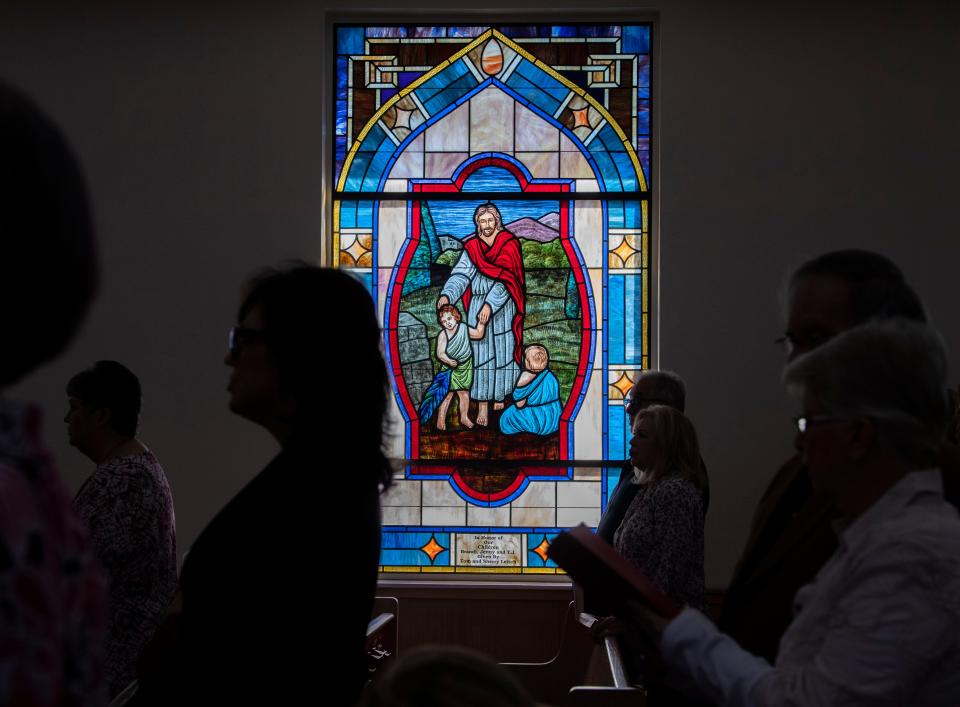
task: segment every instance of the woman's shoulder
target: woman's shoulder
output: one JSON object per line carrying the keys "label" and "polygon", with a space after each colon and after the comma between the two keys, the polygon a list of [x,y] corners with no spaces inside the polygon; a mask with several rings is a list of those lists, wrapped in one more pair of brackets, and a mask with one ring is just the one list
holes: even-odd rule
{"label": "woman's shoulder", "polygon": [[693,482],[686,478],[676,475],[670,475],[659,480],[652,485],[651,492],[659,497],[684,498],[695,499],[698,503],[701,502],[701,493]]}

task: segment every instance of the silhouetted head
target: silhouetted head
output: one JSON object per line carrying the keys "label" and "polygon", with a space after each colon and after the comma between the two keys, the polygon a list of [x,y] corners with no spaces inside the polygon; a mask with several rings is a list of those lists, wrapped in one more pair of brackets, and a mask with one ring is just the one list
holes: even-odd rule
{"label": "silhouetted head", "polygon": [[[268,270],[250,281],[238,313],[238,326],[232,332],[232,345],[225,362],[233,368],[230,381],[231,410],[275,432],[279,425],[296,436],[315,438],[343,435],[336,442],[365,455],[382,450],[388,386],[387,374],[380,348],[380,330],[370,295],[357,279],[339,270],[297,264],[289,268]],[[390,484],[387,472],[381,482]]]}
{"label": "silhouetted head", "polygon": [[372,684],[365,694],[361,703],[362,707],[535,707],[535,703],[512,674],[486,656],[457,646],[426,646],[404,654],[387,674]]}
{"label": "silhouetted head", "polygon": [[24,96],[11,87],[0,82],[0,301],[5,305],[4,344],[0,349],[0,387],[21,379],[36,366],[56,356],[67,346],[82,322],[98,286],[98,272],[91,216],[86,190],[78,163],[59,130]]}
{"label": "silhouetted head", "polygon": [[658,404],[669,406],[683,412],[685,408],[685,383],[679,375],[671,371],[663,370],[645,370],[640,373],[624,401],[626,413],[632,419],[643,408]]}
{"label": "silhouetted head", "polygon": [[883,255],[871,251],[851,249],[826,253],[803,264],[790,276],[787,291],[786,331],[781,340],[785,343],[788,362],[817,347],[841,332],[875,318],[901,317],[920,322],[926,322],[926,315],[919,297],[906,282],[899,267]]}
{"label": "silhouetted head", "polygon": [[706,485],[706,479],[703,471],[697,434],[691,421],[681,411],[666,405],[651,405],[640,410],[633,419],[630,453],[631,462],[634,467],[648,473],[654,480],[677,475],[690,481],[701,491]]}
{"label": "silhouetted head", "polygon": [[73,376],[65,387],[67,395],[85,405],[95,408],[104,408],[110,411],[109,425],[117,434],[131,438],[136,436],[141,406],[141,387],[137,376],[125,366],[115,361],[103,360],[97,362],[91,367]]}

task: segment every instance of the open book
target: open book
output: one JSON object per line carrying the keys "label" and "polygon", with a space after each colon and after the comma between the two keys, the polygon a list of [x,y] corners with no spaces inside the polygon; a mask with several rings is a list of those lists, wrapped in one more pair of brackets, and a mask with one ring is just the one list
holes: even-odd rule
{"label": "open book", "polygon": [[581,586],[587,595],[595,595],[614,611],[623,608],[629,600],[641,601],[662,616],[672,620],[683,608],[664,594],[647,578],[641,570],[621,555],[585,525],[581,525],[557,536],[549,546],[547,554]]}

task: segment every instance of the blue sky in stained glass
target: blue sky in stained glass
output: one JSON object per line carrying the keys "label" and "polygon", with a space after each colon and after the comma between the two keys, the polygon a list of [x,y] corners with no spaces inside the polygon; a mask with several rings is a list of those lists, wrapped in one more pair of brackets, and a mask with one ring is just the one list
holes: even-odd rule
{"label": "blue sky in stained glass", "polygon": [[[450,202],[427,202],[438,234],[446,234],[461,238],[474,233],[473,215],[475,208],[486,201],[469,199],[464,201]],[[487,166],[477,170],[465,181],[462,191],[467,192],[488,191],[511,192],[520,192],[520,187],[514,176],[505,168],[494,166]],[[504,224],[525,217],[537,219],[551,212],[559,212],[559,200],[539,200],[526,202],[504,201],[498,202],[494,199],[495,203],[500,211]]]}
{"label": "blue sky in stained glass", "polygon": [[[473,217],[476,207],[487,202],[483,199],[451,202],[428,202],[437,233],[441,235],[451,235],[461,240],[475,232]],[[504,223],[508,224],[524,217],[538,219],[551,212],[559,212],[559,201],[533,201],[529,202],[499,201],[494,198],[494,203],[500,211]]]}
{"label": "blue sky in stained glass", "polygon": [[520,192],[520,186],[513,174],[503,167],[495,166],[486,166],[478,169],[465,180],[462,190],[466,192],[487,191]]}

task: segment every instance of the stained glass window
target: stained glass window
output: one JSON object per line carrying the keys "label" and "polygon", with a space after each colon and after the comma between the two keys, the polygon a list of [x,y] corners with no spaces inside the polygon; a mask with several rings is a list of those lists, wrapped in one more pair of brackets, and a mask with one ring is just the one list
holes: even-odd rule
{"label": "stained glass window", "polygon": [[336,25],[333,245],[334,260],[364,280],[377,304],[384,329],[384,348],[393,386],[393,457],[402,460],[396,485],[384,499],[382,569],[386,572],[493,572],[548,575],[559,571],[544,552],[559,531],[582,522],[594,527],[619,474],[619,464],[599,461],[625,459],[629,435],[622,400],[638,372],[649,365],[651,25],[639,23],[610,25],[398,26]]}

